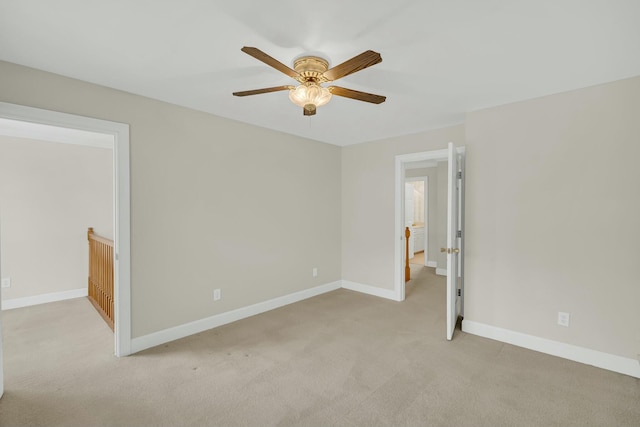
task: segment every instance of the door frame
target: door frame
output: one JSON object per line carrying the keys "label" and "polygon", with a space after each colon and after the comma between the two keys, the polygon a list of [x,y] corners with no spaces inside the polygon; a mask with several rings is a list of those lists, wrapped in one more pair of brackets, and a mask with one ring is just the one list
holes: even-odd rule
{"label": "door frame", "polygon": [[130,238],[130,155],[129,124],[120,123],[14,104],[0,102],[0,118],[92,132],[110,136],[113,153],[113,189],[114,271],[114,354],[119,357],[131,355],[131,292],[130,285],[131,281]]}
{"label": "door frame", "polygon": [[[395,227],[394,236],[395,240],[394,251],[395,268],[394,271],[394,293],[396,301],[404,301],[405,295],[404,267],[406,263],[404,249],[404,186],[406,175],[406,164],[411,162],[444,160],[448,158],[448,151],[446,148],[437,150],[398,155],[395,156]],[[457,153],[462,155],[464,159],[465,149],[464,145],[456,148]],[[461,310],[464,306],[464,293],[462,290],[460,299],[461,303]],[[464,258],[463,252],[464,246],[460,246],[461,250],[460,260]],[[461,189],[463,202],[464,200],[464,185]],[[464,276],[461,269],[462,278],[461,283],[464,283]],[[464,210],[464,201],[459,208]],[[461,212],[462,218],[464,218],[464,212]],[[461,166],[464,167],[464,160]],[[461,226],[465,226],[462,221]],[[464,236],[462,239],[464,243]],[[463,260],[461,264],[463,267]]]}

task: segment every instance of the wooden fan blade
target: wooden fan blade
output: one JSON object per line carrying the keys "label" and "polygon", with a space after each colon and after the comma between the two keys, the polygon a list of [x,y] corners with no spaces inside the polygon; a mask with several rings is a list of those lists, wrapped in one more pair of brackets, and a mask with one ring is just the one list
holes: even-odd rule
{"label": "wooden fan blade", "polygon": [[386,100],[385,96],[367,93],[350,89],[335,86],[331,86],[327,88],[333,95],[335,95],[376,104],[380,104]]}
{"label": "wooden fan blade", "polygon": [[374,51],[368,50],[326,71],[323,75],[328,81],[333,81],[374,65],[383,61],[380,54]]}
{"label": "wooden fan blade", "polygon": [[300,77],[299,73],[260,50],[254,47],[248,47],[244,46],[241,50],[249,55],[270,66],[287,75],[292,78],[296,79]]}
{"label": "wooden fan blade", "polygon": [[239,97],[246,96],[260,94],[273,92],[286,90],[290,90],[295,88],[294,86],[286,85],[284,86],[280,86],[260,89],[237,92],[232,93],[235,96],[241,96]]}

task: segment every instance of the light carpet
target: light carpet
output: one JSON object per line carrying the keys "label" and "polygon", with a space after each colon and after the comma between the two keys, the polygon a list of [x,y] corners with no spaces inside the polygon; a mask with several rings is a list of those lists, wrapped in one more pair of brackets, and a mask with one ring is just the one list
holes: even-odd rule
{"label": "light carpet", "polygon": [[113,335],[85,298],[3,312],[5,359],[5,396],[0,402],[0,426],[447,426],[640,426],[640,383],[638,379],[456,331],[453,342],[445,341],[445,281],[429,268],[418,268],[408,285],[406,302],[398,303],[341,289],[123,358],[113,357]]}

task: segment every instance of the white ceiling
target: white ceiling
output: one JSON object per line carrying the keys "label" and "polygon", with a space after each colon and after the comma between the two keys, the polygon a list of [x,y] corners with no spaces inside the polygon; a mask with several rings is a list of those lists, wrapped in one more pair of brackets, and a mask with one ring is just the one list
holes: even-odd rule
{"label": "white ceiling", "polygon": [[[262,1],[168,0],[1,0],[0,5],[0,59],[127,91],[248,123],[338,145],[347,145],[463,123],[465,112],[640,75],[640,0],[327,0],[315,3],[287,0]],[[317,53],[336,65],[368,49],[380,52],[384,62],[337,81],[336,85],[387,96],[387,101],[379,106],[336,96],[313,117],[303,117],[301,109],[290,102],[286,91],[241,98],[231,96],[231,92],[295,83],[292,79],[240,51],[241,46],[254,46],[292,67],[292,59],[306,53]]]}

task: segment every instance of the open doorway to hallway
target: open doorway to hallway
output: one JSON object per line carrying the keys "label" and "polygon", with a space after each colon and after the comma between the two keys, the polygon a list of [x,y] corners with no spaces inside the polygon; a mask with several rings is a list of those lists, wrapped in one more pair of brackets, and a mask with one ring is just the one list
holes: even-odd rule
{"label": "open doorway to hallway", "polygon": [[109,140],[113,156],[113,199],[114,283],[114,339],[115,355],[120,356],[131,354],[131,325],[130,254],[130,192],[129,153],[129,126],[125,124],[35,108],[0,102],[0,119],[15,122],[14,136],[25,136],[20,126],[40,128],[40,133],[49,133],[53,128],[67,130],[87,136],[91,135],[103,137]]}
{"label": "open doorway to hallway", "polygon": [[[24,106],[0,102],[0,119],[13,123],[15,132],[12,136],[20,137],[24,127],[57,128],[83,133],[95,133],[109,138],[112,151],[113,169],[113,190],[112,203],[114,250],[114,300],[115,304],[114,317],[115,322],[114,337],[114,353],[118,356],[125,356],[131,354],[130,249],[130,223],[129,126],[124,124]],[[0,363],[0,397],[4,390],[4,372]],[[2,360],[3,344],[0,339],[0,361]],[[2,333],[2,314],[0,310],[0,333]],[[0,265],[0,275],[4,276],[2,263]]]}
{"label": "open doorway to hallway", "polygon": [[464,178],[464,147],[458,149],[450,142],[447,149],[396,156],[396,235],[395,256],[396,274],[395,289],[398,300],[404,300],[406,296],[407,276],[411,273],[410,262],[414,257],[415,241],[411,241],[411,232],[420,223],[415,220],[415,195],[416,187],[410,183],[418,177],[423,177],[427,189],[425,198],[429,207],[425,206],[425,232],[427,236],[425,250],[426,257],[418,267],[422,270],[433,264],[435,274],[446,276],[446,305],[447,309],[446,328],[447,339],[451,339],[459,315],[463,315],[464,279]]}
{"label": "open doorway to hallway", "polygon": [[[130,225],[129,150],[129,126],[124,124],[24,106],[0,102],[0,119],[15,122],[18,126],[29,125],[58,128],[106,135],[110,138],[113,155],[113,221],[115,269],[114,273],[115,331],[114,342],[114,353],[118,356],[125,356],[131,354],[131,298]],[[2,393],[4,375],[0,366],[0,396]],[[0,361],[2,358],[2,343],[0,339]],[[0,275],[2,272],[2,265],[0,265]]]}
{"label": "open doorway to hallway", "polygon": [[[408,176],[408,172],[405,181],[404,206],[406,231],[408,231],[409,236],[406,247],[406,258],[409,264],[408,277],[405,275],[405,281],[415,279],[422,269],[427,267],[428,253],[428,234],[429,226],[433,226],[434,222],[428,215],[428,178],[426,175],[418,176]],[[415,170],[421,172],[421,168]],[[404,296],[408,297],[408,293]]]}
{"label": "open doorway to hallway", "polygon": [[434,274],[446,276],[446,257],[440,253],[439,248],[446,246],[447,208],[447,164],[446,159],[436,159],[436,160],[408,162],[404,164],[405,170],[405,202],[404,207],[405,225],[410,231],[408,259],[412,274],[412,278],[423,269],[430,268]]}

